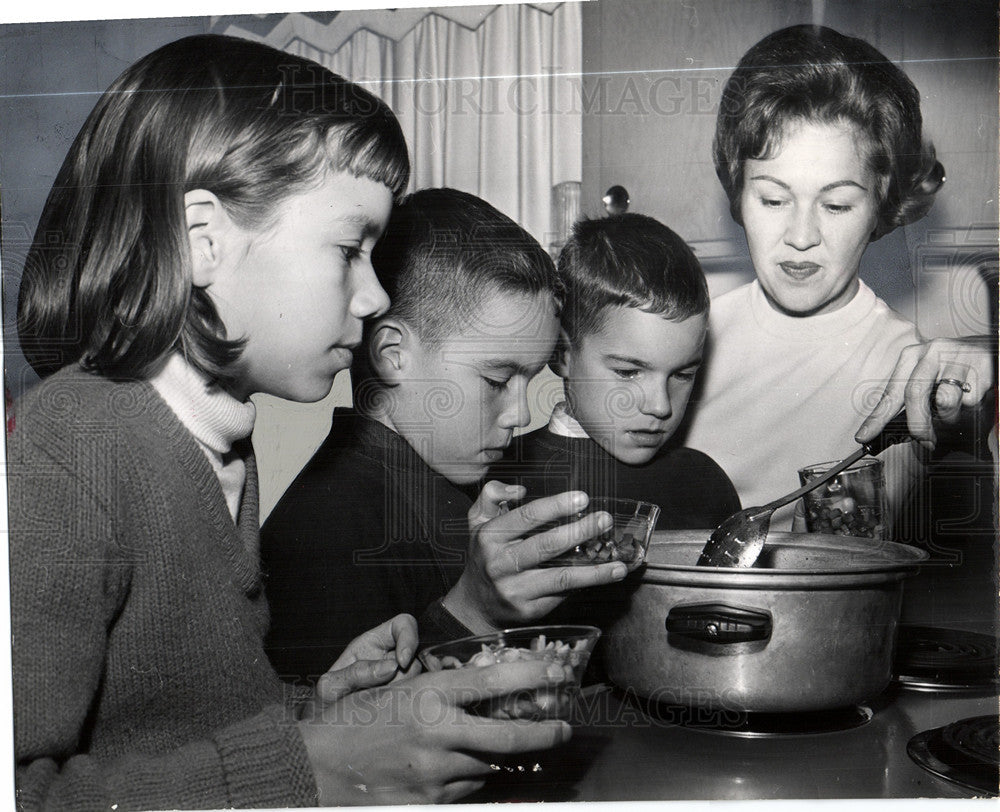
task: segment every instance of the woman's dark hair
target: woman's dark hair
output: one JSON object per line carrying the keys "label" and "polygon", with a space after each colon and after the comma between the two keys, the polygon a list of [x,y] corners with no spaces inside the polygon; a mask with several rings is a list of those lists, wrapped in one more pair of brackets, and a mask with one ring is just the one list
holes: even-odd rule
{"label": "woman's dark hair", "polygon": [[633,212],[603,218],[579,220],[558,258],[558,269],[566,290],[561,319],[563,328],[572,343],[603,328],[608,308],[614,306],[634,307],[676,321],[708,312],[710,300],[705,276],[692,250],[677,234],[653,218]]}
{"label": "woman's dark hair", "polygon": [[279,202],[321,180],[325,171],[343,171],[384,184],[398,197],[408,183],[409,165],[403,133],[389,107],[368,92],[311,61],[239,38],[205,35],[172,42],[131,65],[102,96],[76,138],[49,194],[23,274],[18,305],[18,329],[25,356],[41,376],[74,361],[111,378],[142,377],[170,351],[178,350],[207,375],[225,382],[229,365],[239,356],[244,340],[230,340],[206,291],[192,287],[190,253],[184,209],[184,193],[200,187],[214,193],[237,224],[245,228],[264,228]]}
{"label": "woman's dark hair", "polygon": [[745,160],[772,158],[790,124],[801,120],[817,123],[847,122],[859,132],[870,170],[879,178],[878,215],[873,240],[925,215],[945,177],[943,167],[936,161],[933,146],[923,141],[919,93],[905,73],[867,42],[821,26],[799,25],[776,31],[755,44],[742,58],[723,90],[714,142],[714,157],[717,174],[728,196],[733,217],[742,224],[740,205]]}

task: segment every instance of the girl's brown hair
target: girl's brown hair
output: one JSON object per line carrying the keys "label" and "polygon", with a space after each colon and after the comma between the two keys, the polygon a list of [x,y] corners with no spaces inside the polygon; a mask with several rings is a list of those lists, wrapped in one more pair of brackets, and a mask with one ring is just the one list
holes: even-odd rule
{"label": "girl's brown hair", "polygon": [[206,291],[192,287],[190,255],[183,201],[186,192],[200,188],[214,192],[237,223],[246,228],[265,227],[277,204],[321,178],[325,170],[344,171],[383,183],[399,197],[408,183],[409,163],[401,128],[389,108],[372,94],[309,60],[238,38],[209,35],[185,38],[162,47],[129,67],[101,97],[73,144],[48,197],[23,274],[18,305],[18,328],[24,355],[42,377],[73,361],[113,378],[143,377],[170,351],[178,350],[207,375],[223,382],[244,341],[230,339]]}

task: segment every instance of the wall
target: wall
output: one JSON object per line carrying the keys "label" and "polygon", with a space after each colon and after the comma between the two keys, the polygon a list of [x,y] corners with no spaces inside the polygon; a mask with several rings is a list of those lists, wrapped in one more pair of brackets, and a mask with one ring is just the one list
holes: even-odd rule
{"label": "wall", "polygon": [[949,178],[930,215],[922,222],[895,232],[869,247],[862,266],[862,277],[896,308],[915,320],[927,335],[956,335],[991,330],[995,312],[997,192],[996,4],[974,0],[946,4],[933,0],[828,0],[819,3],[806,0],[601,0],[583,6],[584,68],[583,207],[592,214],[600,211],[600,198],[611,184],[622,184],[631,192],[632,210],[650,214],[669,224],[697,246],[715,294],[752,276],[741,230],[729,217],[727,202],[713,171],[710,148],[721,88],[741,55],[765,34],[787,25],[813,21],[814,9],[821,9],[823,23],[871,42],[891,59],[902,64],[921,92],[926,134],[934,141]]}
{"label": "wall", "polygon": [[207,33],[209,18],[194,18],[92,21],[51,24],[0,25],[0,200],[2,207],[3,337],[7,385],[14,397],[38,380],[17,349],[15,313],[18,287],[25,258],[46,198],[71,143],[101,93],[130,64],[161,45],[188,35]]}

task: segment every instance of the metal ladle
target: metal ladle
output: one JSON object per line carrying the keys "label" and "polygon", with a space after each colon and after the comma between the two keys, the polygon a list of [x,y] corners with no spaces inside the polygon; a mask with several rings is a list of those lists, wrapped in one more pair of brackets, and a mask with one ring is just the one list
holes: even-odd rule
{"label": "metal ladle", "polygon": [[743,509],[724,520],[712,533],[697,562],[698,566],[741,568],[752,567],[761,553],[767,536],[772,515],[774,511],[822,485],[866,455],[879,453],[890,445],[906,440],[909,436],[904,412],[900,412],[885,427],[881,433],[849,456],[834,465],[821,475],[792,492],[762,506]]}

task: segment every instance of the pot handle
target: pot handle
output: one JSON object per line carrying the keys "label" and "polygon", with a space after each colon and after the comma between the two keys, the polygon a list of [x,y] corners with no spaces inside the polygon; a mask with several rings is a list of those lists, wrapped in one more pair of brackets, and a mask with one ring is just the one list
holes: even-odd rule
{"label": "pot handle", "polygon": [[767,611],[728,606],[723,604],[710,603],[673,606],[664,622],[668,633],[680,635],[701,641],[722,644],[738,643],[770,639],[772,627],[771,614]]}

